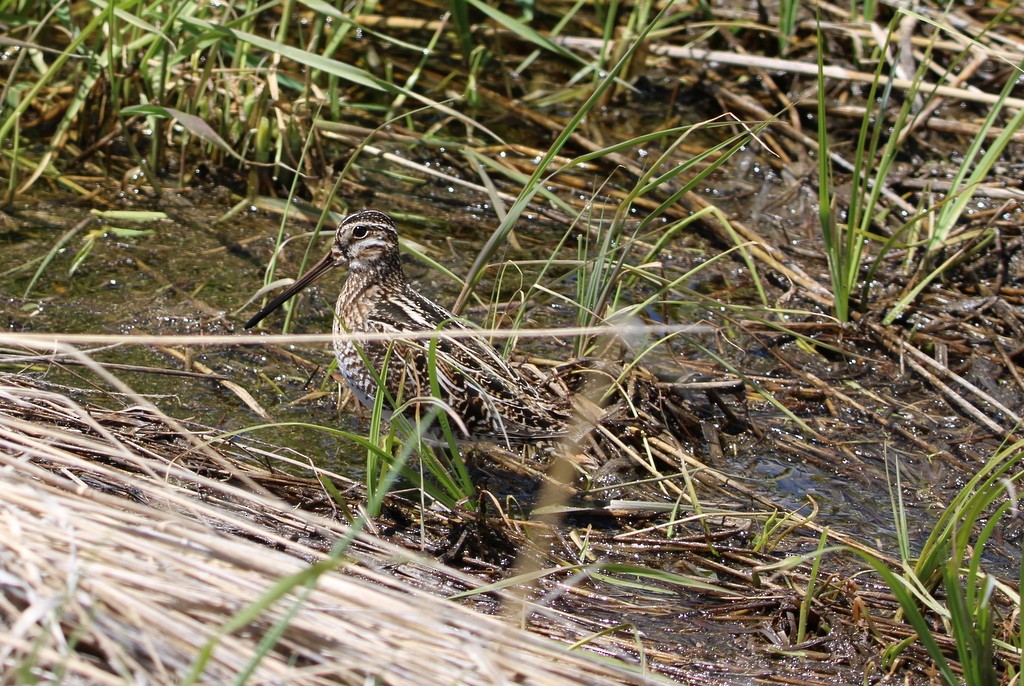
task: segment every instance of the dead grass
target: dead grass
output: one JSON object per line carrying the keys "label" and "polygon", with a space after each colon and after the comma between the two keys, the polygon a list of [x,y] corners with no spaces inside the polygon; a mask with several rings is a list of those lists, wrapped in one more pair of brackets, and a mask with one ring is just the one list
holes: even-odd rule
{"label": "dead grass", "polygon": [[[140,410],[109,412],[75,405],[61,389],[5,374],[0,385],[0,536],[5,543],[0,552],[0,624],[0,666],[11,681],[76,679],[95,684],[182,683],[204,648],[213,647],[199,681],[225,684],[251,669],[250,683],[364,683],[367,678],[393,684],[484,683],[656,683],[658,679],[612,663],[602,663],[411,586],[466,589],[477,581],[366,534],[333,559],[324,552],[348,530],[340,521],[315,515],[312,502],[302,512],[278,495],[315,489],[310,482],[264,472],[224,455],[217,468],[188,453],[186,441],[157,418]],[[309,569],[310,561],[334,559],[308,589],[299,583],[233,631],[224,631],[235,616],[288,579]],[[257,647],[275,629],[281,634],[269,648]]]}
{"label": "dead grass", "polygon": [[[784,46],[770,17],[725,3],[679,3],[676,23],[651,34],[628,69],[631,88],[616,84],[566,141],[530,210],[571,236],[596,240],[626,201],[643,220],[625,263],[643,264],[643,284],[671,283],[658,310],[666,323],[708,315],[707,348],[671,360],[708,377],[730,371],[730,396],[693,422],[682,380],[631,376],[617,407],[634,398],[641,413],[613,416],[589,436],[581,471],[602,481],[585,502],[554,500],[538,522],[499,493],[482,521],[458,512],[421,511],[400,497],[347,550],[342,572],[326,572],[256,668],[254,680],[363,680],[370,660],[393,683],[453,681],[476,659],[499,678],[640,680],[617,666],[596,665],[536,639],[538,632],[693,681],[715,666],[724,680],[865,681],[874,677],[929,681],[933,664],[915,643],[893,664],[884,663],[888,647],[913,636],[889,592],[845,558],[827,557],[816,589],[804,555],[815,550],[819,534],[897,565],[895,546],[857,536],[852,518],[889,513],[882,494],[891,463],[899,462],[906,498],[924,515],[944,511],[956,484],[966,482],[1001,444],[1019,438],[1024,335],[1019,150],[1012,150],[970,193],[977,204],[934,255],[925,220],[907,232],[906,218],[941,209],[969,137],[998,134],[979,125],[1002,88],[1019,74],[1021,7],[923,3],[910,9],[887,3],[870,22],[837,5],[817,2],[821,25],[806,13]],[[331,479],[345,498],[337,502],[314,480],[286,475],[281,451],[253,440],[205,445],[198,427],[176,425],[137,398],[113,411],[71,403],[75,389],[50,388],[35,377],[3,377],[0,523],[3,527],[3,656],[18,681],[17,665],[103,683],[143,676],[175,684],[218,629],[262,592],[327,555],[359,513],[361,486],[300,461],[286,468]],[[542,51],[525,77],[492,66],[468,74],[462,61],[395,48],[391,35],[418,46],[445,34],[444,24],[365,14],[354,21],[389,34],[359,39],[349,61],[432,95],[462,97],[466,112],[517,120],[524,140],[496,142],[445,109],[404,109],[402,99],[354,84],[300,79],[296,61],[275,55],[266,82],[263,69],[184,59],[168,64],[171,81],[196,84],[195,112],[231,144],[210,149],[196,122],[165,129],[182,155],[161,159],[172,145],[125,153],[113,140],[149,142],[144,116],[112,117],[78,70],[80,59],[45,84],[27,57],[5,63],[51,103],[75,86],[74,107],[46,108],[56,117],[83,111],[82,121],[62,123],[46,152],[27,144],[1,168],[9,178],[8,198],[35,183],[63,184],[94,205],[116,205],[109,169],[126,196],[160,195],[161,184],[182,185],[195,159],[212,159],[212,172],[181,192],[185,200],[204,197],[210,185],[233,189],[221,227],[249,208],[315,219],[319,212],[293,197],[263,162],[274,157],[280,171],[302,170],[296,195],[319,205],[375,205],[403,215],[437,256],[455,255],[464,237],[501,221],[577,105],[600,83],[557,56]],[[898,96],[874,118],[888,127],[902,97],[914,102],[894,175],[879,180],[853,325],[830,320],[834,299],[815,218],[817,94],[824,91],[837,208],[848,206],[859,120],[875,107],[863,95],[880,62]],[[45,328],[43,309],[87,287],[64,276],[61,250],[82,254],[82,223],[51,237],[32,221],[32,200],[14,199],[12,243],[46,242],[4,275],[40,274],[38,300],[8,299],[9,325]],[[183,310],[204,313],[200,325],[224,333],[243,297],[180,284],[172,255],[136,242],[119,253],[99,233],[95,241],[176,296]],[[836,502],[821,502],[811,482],[796,512],[774,501],[746,463],[766,456],[843,483]],[[206,670],[210,682],[240,673],[263,634],[285,616],[298,586],[237,631],[221,637]],[[741,164],[722,166],[697,189],[679,191],[721,155],[710,155],[683,175],[648,184],[652,158],[668,170],[708,152],[706,140],[766,123]],[[574,21],[552,41],[596,62],[625,49],[591,20]],[[521,64],[534,44],[490,20],[474,30],[505,64]],[[998,659],[1018,665],[1019,602],[1007,581]],[[937,261],[945,270],[891,327],[876,323],[889,307],[926,278]],[[210,374],[257,414],[268,414],[227,364]],[[543,469],[512,456],[489,456],[484,468],[542,480]],[[251,228],[242,243],[202,244],[227,260],[264,243],[266,230]],[[694,265],[731,250],[753,259],[696,279]],[[27,140],[49,136],[43,117],[8,126]],[[181,174],[172,181],[133,169],[142,155]],[[506,582],[458,605],[435,597]],[[954,640],[938,615],[929,615],[942,648],[952,655]],[[883,51],[885,20],[904,11],[894,44]],[[660,227],[699,217],[663,246]],[[810,607],[811,637],[796,645],[801,612]],[[267,134],[271,148],[245,148],[250,130]],[[536,237],[511,235],[510,255],[533,259],[519,248]],[[747,308],[755,282],[771,307]],[[541,579],[509,579],[508,568],[545,574]],[[270,248],[238,261],[250,273]],[[165,330],[155,319],[131,319],[132,327]],[[537,299],[541,309],[560,284],[553,279]],[[269,13],[249,27],[259,33],[278,19]],[[828,47],[828,60],[817,83],[817,51]],[[508,612],[508,623],[466,611]],[[30,21],[17,32],[19,40],[36,40]],[[320,366],[289,351],[288,365]],[[508,309],[535,305],[516,292]],[[201,342],[149,339],[148,343],[193,346]],[[297,382],[285,390],[291,400],[307,391]],[[193,371],[192,356],[165,347]],[[232,145],[253,163],[235,166]],[[747,431],[725,435],[737,417]]]}
{"label": "dead grass", "polygon": [[[518,677],[530,683],[655,683],[655,674],[700,682],[702,659],[715,662],[719,675],[706,683],[725,683],[762,674],[793,681],[807,666],[796,657],[820,648],[851,674],[865,669],[865,658],[839,648],[846,642],[900,640],[908,627],[893,619],[896,603],[881,585],[845,577],[843,561],[832,558],[814,599],[810,639],[803,645],[788,645],[809,566],[786,558],[813,540],[807,533],[820,530],[813,511],[772,519],[777,507],[754,489],[698,460],[670,433],[648,434],[668,420],[654,382],[643,374],[627,377],[620,392],[645,413],[630,420],[613,404],[585,450],[597,461],[610,454],[630,476],[591,490],[596,501],[566,501],[564,492],[525,520],[514,510],[467,518],[468,513],[421,510],[398,495],[390,496],[383,515],[339,551],[366,496],[360,484],[294,459],[253,438],[220,440],[201,427],[181,426],[129,391],[130,405],[110,395],[116,411],[76,402],[79,392],[24,375],[0,375],[0,535],[8,544],[0,553],[3,593],[0,663],[12,674],[69,675],[97,684],[146,679],[179,684],[207,648],[201,681],[220,683],[252,670],[251,682],[354,683],[372,674],[384,683],[480,683],[481,673],[496,684]],[[779,654],[758,649],[739,660],[718,657],[719,644],[753,629],[777,637]],[[514,457],[489,454],[483,469],[495,474],[520,473],[525,465]],[[578,642],[592,652],[646,665],[646,671],[590,659],[563,646]],[[683,627],[707,634],[705,650],[667,639]],[[287,474],[302,468],[330,480],[343,499],[330,498],[318,481]],[[833,540],[872,550],[839,530],[828,530]],[[649,455],[630,443],[647,426]],[[280,632],[270,646],[259,648],[269,632]],[[511,574],[502,558],[519,557]]]}

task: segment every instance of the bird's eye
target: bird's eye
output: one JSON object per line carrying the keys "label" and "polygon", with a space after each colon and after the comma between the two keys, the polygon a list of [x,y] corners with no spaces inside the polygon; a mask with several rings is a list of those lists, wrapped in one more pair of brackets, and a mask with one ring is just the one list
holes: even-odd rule
{"label": "bird's eye", "polygon": [[363,239],[368,235],[368,231],[366,227],[362,226],[356,226],[352,231],[352,237],[356,239]]}

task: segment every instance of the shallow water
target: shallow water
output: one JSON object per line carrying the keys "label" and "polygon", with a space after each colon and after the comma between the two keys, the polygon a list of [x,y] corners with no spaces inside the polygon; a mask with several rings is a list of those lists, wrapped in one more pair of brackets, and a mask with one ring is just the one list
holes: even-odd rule
{"label": "shallow water", "polygon": [[[228,205],[217,198],[187,193],[166,211],[172,218],[151,226],[153,234],[136,238],[103,237],[72,276],[68,272],[85,234],[76,235],[55,257],[27,298],[23,294],[39,257],[89,213],[87,207],[45,200],[15,215],[16,229],[1,233],[0,272],[15,270],[0,286],[0,310],[9,331],[175,334],[231,333],[248,338],[257,335],[240,329],[259,304],[244,305],[261,286],[280,221],[275,215],[254,211],[217,224]],[[767,344],[765,335],[751,336],[735,324],[740,316],[696,299],[646,312],[656,322],[704,322],[709,332],[675,340],[647,361],[661,372],[699,379],[729,375],[707,355],[710,349],[759,385],[782,384],[775,390],[797,417],[826,432],[833,443],[808,436],[748,386],[745,397],[725,396],[734,410],[767,432],[722,433],[724,456],[715,459],[698,443],[694,455],[787,510],[810,513],[809,498],[821,509],[815,520],[893,554],[896,550],[885,459],[899,455],[912,543],[919,546],[959,482],[959,474],[930,459],[900,437],[854,417],[833,416],[821,398],[803,398],[782,360],[840,385],[850,379],[848,364],[810,355],[793,342]],[[771,654],[759,623],[727,617],[729,607],[695,594],[649,583],[625,586],[594,578],[589,585],[612,603],[603,616],[591,600],[560,599],[556,607],[606,625],[631,624],[652,644],[664,646],[666,669],[683,679],[695,673],[712,674],[714,683],[745,683],[760,676],[820,677],[824,664],[809,666],[797,656]],[[328,374],[332,356],[328,346],[301,346],[287,350],[309,362],[304,365],[261,347],[194,348],[192,358],[243,387],[279,422],[306,422],[363,434],[367,427],[366,412],[350,403],[339,409],[340,388]],[[227,431],[264,423],[215,380],[120,371],[115,374],[169,413]],[[455,274],[464,274],[496,222],[465,197],[460,207],[430,204],[402,222],[402,234]],[[353,442],[312,429],[291,427],[260,430],[257,435],[278,445],[282,454],[359,479],[364,473],[364,451]],[[925,389],[898,388],[892,363],[857,370],[855,378],[869,389],[944,419],[937,431],[954,444],[966,425]],[[685,288],[736,305],[756,305],[743,266],[724,261],[692,275]],[[332,274],[303,296],[293,332],[329,332],[334,299],[344,275]],[[520,249],[506,248],[500,259],[545,260],[564,229],[537,215],[516,230]],[[667,246],[661,258],[666,268],[684,272],[721,252],[695,232],[686,232]],[[30,372],[76,387],[98,404],[118,404],[89,371],[40,363]],[[441,303],[450,306],[460,285],[411,256],[406,262],[410,280]],[[104,362],[184,369],[183,363],[152,348],[125,346],[94,353]],[[481,301],[516,299],[518,288],[536,275],[536,264],[506,270],[499,288],[493,269],[480,287]],[[542,302],[530,313],[533,325],[574,322],[572,307]],[[1011,570],[1018,559],[1012,536],[994,545],[988,559],[994,570]],[[276,278],[296,276],[307,240],[299,238],[283,254]],[[572,348],[545,340],[523,340],[518,351],[565,358]],[[671,570],[682,563],[672,553],[636,552],[635,564]],[[859,681],[865,670],[858,659],[827,663],[839,682]],[[787,543],[786,553],[812,552],[815,540],[794,534]],[[490,325],[490,310],[478,303],[467,308],[467,318]],[[571,296],[578,280],[567,272],[551,282]],[[861,567],[848,560],[830,559],[830,571],[859,571]],[[263,326],[278,333],[284,318],[276,313]],[[289,236],[309,231],[309,225],[288,224]],[[836,655],[843,654],[842,635],[833,639]],[[327,242],[322,238],[312,255],[317,258]],[[726,419],[716,410],[714,422],[723,427]],[[722,654],[747,656],[743,660],[723,659]],[[639,289],[629,296],[635,301],[646,295]]]}
{"label": "shallow water", "polygon": [[[8,330],[96,333],[197,334],[234,333],[243,338],[257,335],[240,329],[259,304],[244,305],[261,286],[279,218],[254,211],[218,224],[226,208],[200,193],[184,193],[167,212],[172,218],[148,226],[151,235],[126,239],[108,235],[100,240],[71,277],[67,272],[87,233],[81,232],[59,251],[27,298],[22,293],[33,273],[33,260],[46,253],[57,239],[88,215],[88,208],[55,201],[41,201],[15,215],[17,230],[5,233],[0,272],[11,272],[3,286],[3,314]],[[830,451],[829,445],[802,438],[801,433],[725,436],[725,463],[711,465],[775,499],[782,507],[807,512],[809,496],[820,506],[819,523],[841,525],[845,531],[890,549],[892,520],[884,457],[901,451],[898,437],[852,425],[848,434],[864,464],[852,465],[840,456],[834,462],[805,460],[778,446],[781,439]],[[339,409],[339,385],[326,375],[333,359],[327,345],[290,350],[310,363],[304,366],[261,348],[194,348],[192,358],[246,388],[277,421],[313,423],[359,433],[366,430],[366,413],[351,403]],[[117,374],[135,390],[149,395],[167,411],[226,431],[262,423],[260,419],[214,380],[122,371]],[[456,274],[465,273],[491,227],[482,221],[474,232],[441,213],[422,223],[407,222],[401,233]],[[314,463],[359,478],[364,454],[354,444],[312,429],[273,429],[274,442],[308,456]],[[333,301],[344,275],[330,275],[303,297],[293,332],[329,332]],[[686,374],[688,364],[709,365],[699,346],[714,346],[716,335],[680,339],[648,362],[662,372]],[[544,242],[560,237],[561,229],[539,219],[525,223],[517,235],[521,251],[506,250],[505,256],[523,261],[551,256]],[[95,352],[97,361],[181,370],[183,364],[158,350],[124,346]],[[410,280],[448,306],[460,289],[458,284],[410,257],[406,263]],[[777,360],[753,347],[743,350],[726,345],[718,349],[748,375],[778,375]],[[691,233],[667,248],[664,263],[681,270],[715,253]],[[499,290],[485,280],[479,292],[512,299],[537,267],[532,264],[504,274]],[[914,449],[904,448],[903,480],[932,488],[939,477],[926,461],[913,459]],[[80,368],[39,365],[34,372],[74,386],[89,388],[93,375]],[[776,409],[748,393],[748,407],[737,401],[734,408],[766,426],[780,424]],[[736,265],[723,264],[724,269],[700,271],[688,285],[695,291],[715,291]],[[573,323],[570,308],[549,304],[532,312],[532,324]],[[277,278],[296,275],[306,239],[295,240],[281,258]],[[695,304],[670,309],[667,316],[699,318],[716,327],[722,324],[710,308]],[[523,340],[519,350],[555,357],[569,354],[550,341]],[[926,500],[909,502],[912,527],[923,529],[933,517]],[[817,402],[803,405],[806,420],[825,419]],[[838,372],[819,360],[804,368],[824,375]],[[267,331],[279,332],[284,318],[276,313],[264,323]],[[471,306],[467,316],[480,322],[486,311]],[[288,225],[287,232],[295,235],[309,229],[303,225]],[[574,289],[574,279],[560,279],[561,288]],[[327,242],[322,239],[312,253],[317,258]]]}
{"label": "shallow water", "polygon": [[[972,426],[920,384],[905,384],[898,364],[870,345],[848,345],[864,357],[856,362],[821,349],[810,351],[792,336],[748,325],[755,319],[823,325],[825,342],[857,333],[829,330],[819,312],[779,315],[792,285],[767,278],[773,311],[761,305],[746,265],[736,257],[710,262],[732,246],[697,224],[677,233],[654,258],[653,272],[682,280],[671,304],[650,306],[642,314],[654,323],[704,323],[705,332],[674,339],[646,360],[666,378],[677,376],[696,381],[742,374],[746,393],[724,400],[758,429],[730,434],[725,416],[698,393],[693,399],[721,430],[722,456],[697,442],[695,456],[786,511],[819,510],[815,521],[895,554],[890,484],[898,460],[913,545],[919,545],[968,472],[928,456],[903,436],[828,405],[808,377],[854,394],[856,384],[869,392],[855,397],[885,418],[896,408],[916,412],[911,428],[929,427],[928,438],[977,464],[998,445],[990,436],[972,444]],[[219,186],[187,188],[153,202],[111,188],[87,204],[64,196],[19,198],[10,221],[0,227],[0,311],[8,330],[76,333],[229,334],[252,338],[241,326],[260,306],[246,303],[262,287],[281,224],[279,215],[257,208],[220,222],[236,199]],[[604,610],[565,595],[564,608],[614,625],[629,621],[649,639],[687,657],[686,670],[704,671],[727,662],[747,669],[722,669],[721,680],[738,682],[785,671],[798,676],[802,663],[765,652],[760,625],[715,619],[713,602],[672,588],[628,586],[593,579],[592,585],[613,602]],[[361,189],[343,195],[349,209],[376,208],[395,214],[404,240],[458,276],[465,275],[498,221],[489,197],[409,170],[383,158],[364,156],[346,179]],[[464,314],[479,324],[509,326],[489,303],[517,303],[563,237],[562,261],[574,260],[586,234],[592,255],[629,184],[613,173],[578,172],[574,189],[551,182],[551,191],[579,210],[582,220],[568,232],[563,209],[539,197],[516,226],[515,242],[501,248],[492,261],[516,265],[490,268]],[[367,413],[351,403],[339,407],[341,392],[329,374],[332,358],[328,345],[288,348],[306,363],[258,347],[192,347],[189,356],[246,389],[277,421],[309,423],[363,434]],[[786,166],[752,145],[704,182],[700,192],[731,218],[759,228],[769,239],[810,253],[819,249],[812,167]],[[119,377],[171,414],[226,431],[259,425],[264,421],[215,380],[115,370]],[[589,120],[587,131],[596,140],[617,141],[661,127],[669,115],[696,122],[707,114],[675,102],[667,114],[662,92],[646,98],[626,94]],[[351,441],[307,427],[257,430],[289,456],[359,479],[364,472],[364,450]],[[93,208],[160,209],[170,218],[149,225],[118,224],[151,232],[128,238],[106,231],[71,275],[69,271],[99,222],[76,229]],[[292,332],[330,332],[334,299],[344,275],[336,272],[302,295]],[[479,181],[455,152],[434,145],[376,141],[387,152],[469,181]],[[90,371],[42,362],[26,371],[73,386],[99,405],[120,403]],[[406,271],[416,286],[446,307],[454,301],[461,284],[411,256]],[[156,348],[122,346],[93,353],[104,362],[174,369],[190,367]],[[497,113],[492,121],[476,113],[508,141],[546,149],[550,133]],[[531,327],[575,323],[576,308],[553,297],[539,296],[528,304]],[[545,286],[573,299],[582,279],[571,266],[557,265],[545,275]],[[274,279],[298,276],[309,239],[299,237],[281,255]],[[522,339],[517,350],[557,359],[572,356],[569,341]],[[635,552],[635,563],[672,570],[683,564],[674,551],[662,554],[655,548]],[[990,556],[997,570],[1019,559],[1012,534]],[[493,154],[528,174],[535,155],[511,150]],[[28,295],[23,294],[41,260],[63,237],[67,238]],[[657,157],[658,144],[622,153],[641,167]],[[653,289],[642,281],[622,295],[621,304],[641,303]],[[817,541],[796,533],[788,552],[810,552]],[[639,236],[648,248],[657,241],[665,224],[661,219]],[[836,666],[838,683],[863,680],[857,668]],[[284,234],[296,237],[313,229],[309,223],[288,222]],[[772,393],[807,429],[757,393]],[[276,313],[263,324],[265,331],[280,332],[284,316]],[[824,283],[824,260],[809,258],[806,262]],[[665,164],[666,171],[693,153],[683,149]],[[313,261],[327,248],[327,237],[309,250]],[[498,179],[499,189],[514,196],[520,189]],[[640,262],[644,249],[630,253],[630,265]],[[628,221],[639,222],[645,211],[636,208]],[[832,559],[840,573],[852,563]],[[712,138],[692,137],[695,149]]]}

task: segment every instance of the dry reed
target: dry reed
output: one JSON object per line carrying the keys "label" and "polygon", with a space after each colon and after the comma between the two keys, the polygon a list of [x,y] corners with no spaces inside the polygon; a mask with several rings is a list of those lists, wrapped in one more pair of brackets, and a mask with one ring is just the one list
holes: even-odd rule
{"label": "dry reed", "polygon": [[[269,483],[288,480],[251,468],[247,487],[239,482],[241,464],[224,454],[221,466],[197,468],[201,454],[151,413],[136,409],[114,412],[80,406],[60,390],[19,376],[0,376],[0,588],[0,684],[37,680],[100,684],[181,684],[206,645],[213,649],[198,681],[299,684],[353,683],[427,684],[490,683],[654,683],[660,680],[617,664],[603,663],[397,581],[411,566],[430,571],[436,584],[459,590],[474,582],[429,560],[414,560],[410,552],[364,535],[346,554],[343,570],[320,574],[311,590],[297,584],[236,631],[224,631],[231,618],[287,578],[309,569],[309,561],[327,557],[304,540],[341,538],[346,529],[332,519],[297,510],[270,493]],[[268,649],[259,644],[274,629],[281,633]]]}

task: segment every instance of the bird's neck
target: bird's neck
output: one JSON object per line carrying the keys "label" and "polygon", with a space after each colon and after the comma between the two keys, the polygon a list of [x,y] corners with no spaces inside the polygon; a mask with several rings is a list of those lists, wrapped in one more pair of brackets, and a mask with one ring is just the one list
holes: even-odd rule
{"label": "bird's neck", "polygon": [[337,311],[340,322],[348,331],[357,331],[362,329],[376,303],[389,299],[392,295],[405,292],[407,286],[400,261],[387,265],[377,262],[370,264],[352,264],[337,302]]}

